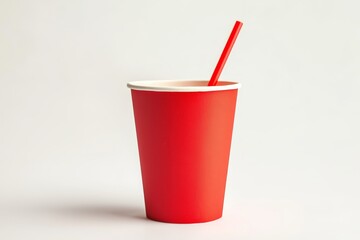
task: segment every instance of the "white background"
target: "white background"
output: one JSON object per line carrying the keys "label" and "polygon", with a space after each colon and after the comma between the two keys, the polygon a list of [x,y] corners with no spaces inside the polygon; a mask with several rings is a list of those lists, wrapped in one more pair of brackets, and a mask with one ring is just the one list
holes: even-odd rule
{"label": "white background", "polygon": [[[334,1],[317,0],[291,1],[280,0],[266,1],[235,0],[231,1],[160,1],[112,0],[94,1],[66,0],[58,1],[36,0],[0,0],[0,239],[171,239],[359,239],[360,126],[360,6],[356,0]],[[206,79],[210,77],[235,20],[243,21],[244,25],[223,72],[221,79],[240,81],[243,86],[239,93],[223,218],[210,223],[186,225],[165,224],[144,219],[144,207],[130,92],[126,87],[127,81],[153,79]]]}

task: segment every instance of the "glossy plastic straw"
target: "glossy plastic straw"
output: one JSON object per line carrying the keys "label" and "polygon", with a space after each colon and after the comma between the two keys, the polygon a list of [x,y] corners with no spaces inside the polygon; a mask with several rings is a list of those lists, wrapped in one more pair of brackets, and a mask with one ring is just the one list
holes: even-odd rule
{"label": "glossy plastic straw", "polygon": [[223,51],[218,62],[211,78],[208,84],[208,86],[215,86],[217,83],[220,75],[228,57],[234,44],[242,26],[243,25],[242,22],[238,21],[236,21],[236,22],[231,33]]}

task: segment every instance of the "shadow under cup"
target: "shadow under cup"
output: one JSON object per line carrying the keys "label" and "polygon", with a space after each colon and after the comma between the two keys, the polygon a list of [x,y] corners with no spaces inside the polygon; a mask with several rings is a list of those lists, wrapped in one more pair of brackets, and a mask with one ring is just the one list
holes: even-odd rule
{"label": "shadow under cup", "polygon": [[195,223],[211,221],[220,218],[222,214],[227,173],[237,95],[239,83],[220,81],[217,86],[207,86],[208,81],[172,81],[147,81],[131,82],[127,84],[131,90],[135,120],[145,202],[146,214],[149,219],[165,222],[178,223]]}

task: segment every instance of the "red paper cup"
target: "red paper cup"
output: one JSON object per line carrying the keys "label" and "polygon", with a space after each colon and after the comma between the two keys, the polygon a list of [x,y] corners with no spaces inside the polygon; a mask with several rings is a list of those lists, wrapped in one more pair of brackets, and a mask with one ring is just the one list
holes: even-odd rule
{"label": "red paper cup", "polygon": [[131,89],[140,160],[146,211],[147,217],[153,220],[174,223],[195,223],[211,221],[220,218],[222,214],[228,165],[232,134],[236,101],[239,84],[235,82],[220,81],[217,86],[207,86],[208,81],[139,81],[128,83],[128,87]]}

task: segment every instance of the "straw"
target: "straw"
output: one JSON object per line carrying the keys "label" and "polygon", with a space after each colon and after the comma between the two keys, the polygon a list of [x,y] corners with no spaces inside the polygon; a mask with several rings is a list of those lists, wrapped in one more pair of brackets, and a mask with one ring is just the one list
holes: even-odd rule
{"label": "straw", "polygon": [[218,62],[211,78],[208,84],[208,86],[215,86],[217,83],[220,75],[228,57],[235,42],[243,23],[239,21],[236,21],[232,31],[227,42],[223,51]]}

